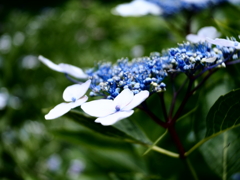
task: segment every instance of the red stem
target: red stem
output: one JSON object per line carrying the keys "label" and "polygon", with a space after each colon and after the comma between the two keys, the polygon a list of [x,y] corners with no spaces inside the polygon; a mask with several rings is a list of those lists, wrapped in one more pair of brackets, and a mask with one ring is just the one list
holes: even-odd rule
{"label": "red stem", "polygon": [[143,102],[141,105],[143,106],[138,106],[138,108],[142,110],[150,117],[158,124],[162,127],[165,128],[167,128],[167,124],[164,122],[153,113],[150,111],[146,103],[147,102]]}
{"label": "red stem", "polygon": [[187,158],[185,156],[185,151],[181,142],[179,138],[177,133],[176,132],[174,125],[170,125],[168,128],[168,132],[169,132],[173,140],[174,141],[179,153],[179,157],[182,159],[183,159]]}
{"label": "red stem", "polygon": [[170,119],[169,123],[172,124],[174,124],[179,117],[182,112],[183,109],[189,98],[193,93],[191,90],[193,83],[192,79],[190,79],[186,94],[183,100],[176,113],[174,117],[172,118],[174,119]]}
{"label": "red stem", "polygon": [[168,121],[168,117],[167,113],[166,106],[164,98],[164,92],[160,93],[158,93],[159,95],[162,107],[163,114],[166,122]]}

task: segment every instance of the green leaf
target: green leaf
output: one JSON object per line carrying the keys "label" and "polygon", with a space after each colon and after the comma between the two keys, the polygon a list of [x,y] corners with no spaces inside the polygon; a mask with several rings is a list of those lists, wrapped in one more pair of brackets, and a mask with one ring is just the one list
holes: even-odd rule
{"label": "green leaf", "polygon": [[139,156],[131,144],[118,140],[101,135],[98,134],[91,131],[81,131],[59,130],[51,131],[56,137],[66,141],[72,143],[79,145],[79,149],[84,155],[88,159],[90,159],[103,169],[110,169],[114,171],[121,169],[140,172],[145,172],[145,167],[144,162]]}
{"label": "green leaf", "polygon": [[222,180],[226,180],[229,179],[235,174],[239,172],[240,162],[240,135],[239,131],[240,129],[238,126],[238,128],[230,130],[216,137],[215,137],[207,142],[202,146],[201,146],[200,150],[209,166],[217,175],[221,177]]}
{"label": "green leaf", "polygon": [[68,142],[76,144],[89,148],[94,148],[99,150],[102,149],[122,149],[127,148],[129,144],[122,141],[118,140],[102,135],[97,134],[93,132],[84,130],[78,131],[74,131],[62,129],[63,130],[55,130],[51,132],[57,137],[67,141]]}
{"label": "green leaf", "polygon": [[210,139],[228,130],[238,127],[240,124],[240,89],[238,89],[230,92],[225,95],[220,97],[214,104],[211,108],[207,116],[206,122],[207,130],[206,134],[204,139],[203,139],[199,142],[187,152],[186,151],[186,155],[188,155],[197,148],[204,143]]}
{"label": "green leaf", "polygon": [[146,135],[135,123],[128,119],[123,119],[125,120],[120,121],[113,125],[116,128],[130,136],[139,141],[147,144],[152,143]]}
{"label": "green leaf", "polygon": [[98,123],[96,123],[94,122],[95,118],[93,117],[91,117],[82,112],[74,110],[71,110],[70,112],[66,114],[66,116],[72,119],[76,122],[90,129],[103,135],[111,137],[116,138],[129,142],[144,144],[147,142],[148,142],[147,139],[133,123],[129,122],[118,123],[118,125],[110,126],[104,126]]}
{"label": "green leaf", "polygon": [[219,134],[227,130],[231,129],[240,125],[240,89],[236,90],[234,90],[229,93],[225,95],[220,97],[214,104],[210,110],[207,116],[206,122],[207,124],[207,131],[205,137],[215,136],[213,135],[218,134]]}

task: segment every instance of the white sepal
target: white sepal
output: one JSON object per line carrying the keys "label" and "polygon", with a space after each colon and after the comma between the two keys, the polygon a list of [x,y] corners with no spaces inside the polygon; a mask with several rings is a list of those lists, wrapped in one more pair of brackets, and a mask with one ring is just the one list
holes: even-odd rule
{"label": "white sepal", "polygon": [[60,67],[59,66],[48,59],[40,55],[38,58],[39,60],[51,69],[59,72],[62,72],[62,68]]}
{"label": "white sepal", "polygon": [[115,105],[115,103],[111,100],[104,99],[100,99],[100,100],[91,101],[83,104],[81,107],[83,111],[91,116],[98,117],[102,117],[107,116],[115,112],[116,112]]}
{"label": "white sepal", "polygon": [[240,43],[236,41],[226,40],[228,39],[215,38],[217,39],[206,38],[207,42],[209,42],[209,43],[221,46],[232,47],[236,49],[240,49]]}
{"label": "white sepal", "polygon": [[61,63],[60,62],[59,66],[63,71],[63,72],[68,74],[74,77],[81,79],[87,79],[88,77],[88,75],[83,72],[83,70],[75,66],[69,64]]}
{"label": "white sepal", "polygon": [[149,91],[145,90],[146,91],[142,91],[135,95],[131,102],[126,106],[121,110],[130,110],[138,106],[139,105],[148,98],[149,94]]}
{"label": "white sepal", "polygon": [[45,119],[48,120],[54,119],[59,117],[63,115],[72,109],[72,104],[70,103],[63,103],[59,104],[52,109],[51,109],[49,113],[45,115]]}
{"label": "white sepal", "polygon": [[88,77],[88,75],[83,72],[83,70],[75,66],[68,64],[62,63],[58,64],[58,65],[54,63],[48,59],[40,55],[38,58],[39,60],[51,69],[59,72],[65,73],[77,78],[82,79],[87,79]]}
{"label": "white sepal", "polygon": [[124,119],[132,115],[134,111],[132,110],[128,111],[121,111],[105,117],[101,117],[96,119],[95,122],[100,123],[105,126],[112,125],[120,120]]}
{"label": "white sepal", "polygon": [[56,106],[52,109],[51,109],[49,113],[45,115],[45,119],[48,120],[56,119],[57,118],[65,114],[72,109],[76,107],[81,105],[87,101],[88,97],[86,96],[83,97],[74,102],[68,103],[61,103]]}
{"label": "white sepal", "polygon": [[199,30],[197,34],[188,34],[186,37],[187,40],[193,43],[203,42],[206,41],[207,36],[209,38],[216,38],[220,36],[220,34],[215,27],[211,26],[206,26],[208,27],[204,27]]}
{"label": "white sepal", "polygon": [[197,43],[203,40],[203,38],[198,36],[199,35],[192,34],[188,34],[186,37],[187,40],[194,43]]}
{"label": "white sepal", "polygon": [[91,83],[91,80],[89,80],[84,83],[80,84],[76,84],[69,86],[64,90],[63,95],[63,99],[68,102],[75,101],[83,96],[87,91]]}
{"label": "white sepal", "polygon": [[114,100],[115,105],[119,107],[121,109],[131,102],[134,96],[132,91],[128,89],[124,89]]}
{"label": "white sepal", "polygon": [[149,92],[147,91],[142,91],[134,96],[132,91],[128,89],[124,89],[114,100],[109,100],[105,99],[92,101],[90,102],[84,103],[81,107],[85,113],[89,114],[90,116],[99,117],[94,121],[100,123],[103,125],[108,126],[106,125],[111,125],[122,119],[123,119],[132,115],[134,111],[132,109],[140,104],[149,96]]}
{"label": "white sepal", "polygon": [[204,37],[206,38],[207,37],[214,39],[212,38],[216,38],[220,36],[220,34],[216,29],[215,27],[211,26],[206,26],[208,27],[204,27],[199,30],[197,34],[199,35],[197,36]]}

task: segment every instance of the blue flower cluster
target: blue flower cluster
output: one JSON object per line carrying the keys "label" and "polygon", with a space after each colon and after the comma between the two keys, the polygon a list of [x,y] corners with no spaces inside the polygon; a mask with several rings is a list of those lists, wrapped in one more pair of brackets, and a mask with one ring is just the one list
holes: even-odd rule
{"label": "blue flower cluster", "polygon": [[205,9],[209,7],[218,5],[225,2],[230,2],[230,0],[204,0],[200,1],[188,0],[170,0],[172,1],[166,0],[145,0],[152,3],[153,3],[157,5],[161,8],[163,12],[162,14],[163,16],[167,16],[172,15],[184,10],[196,12],[197,11]]}
{"label": "blue flower cluster", "polygon": [[151,93],[166,91],[166,85],[162,82],[166,76],[170,73],[182,72],[188,75],[194,74],[198,70],[203,70],[206,68],[221,67],[225,67],[224,61],[229,56],[237,58],[239,57],[238,55],[233,53],[235,49],[226,47],[213,47],[207,42],[194,43],[185,42],[187,43],[180,44],[175,48],[171,48],[165,51],[160,56],[160,53],[151,53],[150,57],[145,57],[134,59],[131,61],[125,58],[121,59],[114,65],[110,63],[100,63],[94,68],[86,70],[86,73],[92,81],[90,88],[91,90],[90,96],[104,96],[110,99],[114,99],[123,89],[127,88],[133,91],[134,94],[138,94],[140,91],[147,90]]}
{"label": "blue flower cluster", "polygon": [[[169,64],[171,68],[168,72],[173,72],[175,71],[184,72],[188,74],[191,73],[193,74],[197,70],[202,68],[213,64],[214,63],[219,63],[219,62],[224,60],[223,52],[225,54],[221,49],[215,48],[211,48],[211,46],[209,43],[203,42],[198,43],[194,44],[187,42],[188,43],[181,44],[176,48],[171,48],[166,52],[164,54],[162,58],[167,60],[167,64]],[[213,59],[213,62],[209,62],[208,59]]]}
{"label": "blue flower cluster", "polygon": [[99,95],[103,96],[107,96],[108,99],[114,99],[123,89],[127,88],[131,90],[134,94],[138,94],[141,90],[147,90],[151,92],[160,92],[165,90],[166,85],[162,81],[167,74],[166,70],[163,69],[162,63],[160,59],[145,57],[141,58],[132,60],[134,61],[129,62],[128,59],[119,59],[116,65],[112,65],[109,63],[99,63],[97,67],[92,69],[87,70],[86,72],[91,78],[92,82],[90,87],[92,90],[90,94],[91,96],[95,96]]}

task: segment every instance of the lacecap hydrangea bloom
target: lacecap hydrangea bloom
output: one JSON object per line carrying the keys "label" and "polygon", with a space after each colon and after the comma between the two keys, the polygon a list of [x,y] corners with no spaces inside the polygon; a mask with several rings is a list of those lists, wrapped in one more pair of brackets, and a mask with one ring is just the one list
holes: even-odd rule
{"label": "lacecap hydrangea bloom", "polygon": [[177,47],[169,49],[161,53],[152,53],[150,57],[144,57],[128,61],[128,59],[120,59],[117,63],[113,65],[110,63],[100,63],[97,67],[84,71],[91,77],[92,83],[90,87],[91,91],[90,96],[102,96],[108,99],[114,99],[124,89],[130,89],[135,95],[144,90],[146,90],[152,93],[166,91],[166,85],[164,82],[164,78],[168,76],[169,73],[178,72],[182,72],[188,75],[193,74],[197,71],[206,68],[211,68],[215,65],[219,67],[225,67],[224,59],[233,52],[233,49],[217,47],[212,47],[210,43],[205,42],[193,43],[188,42],[181,44]]}
{"label": "lacecap hydrangea bloom", "polygon": [[[194,43],[186,42],[174,48],[169,48],[161,53],[151,53],[150,57],[145,57],[134,59],[131,61],[125,58],[118,60],[116,64],[108,63],[99,63],[96,67],[84,70],[71,65],[66,66],[56,65],[49,60],[40,56],[40,60],[50,68],[59,72],[70,75],[76,78],[83,79],[83,77],[88,79],[85,83],[79,82],[78,84],[70,86],[63,92],[63,99],[69,103],[61,103],[51,110],[45,117],[47,119],[53,119],[59,117],[75,107],[81,106],[83,111],[92,116],[97,117],[96,122],[100,123],[103,125],[111,125],[122,119],[130,116],[134,113],[133,109],[139,105],[149,97],[152,93],[159,93],[166,90],[166,85],[163,80],[171,73],[184,73],[188,76],[192,76],[198,72],[200,73],[213,68],[225,67],[227,63],[239,57],[239,45],[237,41],[222,39],[212,39],[203,37],[208,41],[202,41]],[[90,96],[94,97],[98,95],[98,99],[87,103],[87,95],[83,96],[90,88]],[[76,71],[69,71],[69,69],[79,69]],[[216,44],[218,46],[213,46],[212,44]]]}

